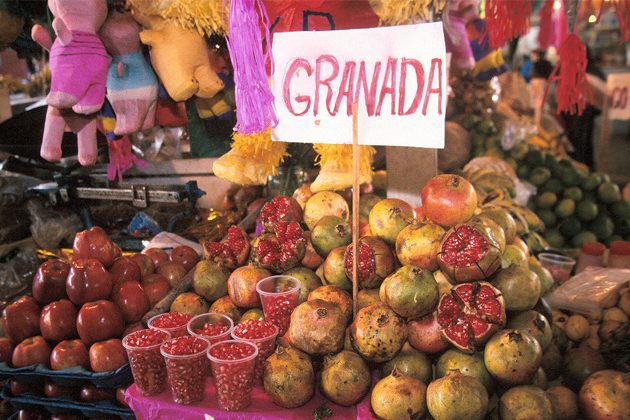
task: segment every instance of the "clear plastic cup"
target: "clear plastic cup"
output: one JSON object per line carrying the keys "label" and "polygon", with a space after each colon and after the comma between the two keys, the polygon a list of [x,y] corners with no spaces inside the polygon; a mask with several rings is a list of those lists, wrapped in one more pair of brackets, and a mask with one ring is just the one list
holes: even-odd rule
{"label": "clear plastic cup", "polygon": [[[187,314],[182,314],[174,312],[167,312],[169,313],[160,314],[153,317],[149,319],[147,323],[148,327],[152,329],[158,329],[169,332],[172,338],[188,335],[187,324],[191,320],[191,316]],[[160,325],[161,321],[169,317],[174,317],[181,318],[181,324],[169,326],[164,326]]]}
{"label": "clear plastic cup", "polygon": [[[188,322],[187,327],[188,333],[192,336],[204,338],[212,344],[230,339],[230,335],[234,327],[234,324],[231,318],[223,314],[217,313],[207,313],[203,314],[200,314],[194,317]],[[204,329],[205,327],[206,331],[199,331]]]}
{"label": "clear plastic cup", "polygon": [[575,259],[558,254],[546,253],[541,253],[537,255],[542,266],[549,270],[555,282],[561,284],[568,280],[571,276],[572,269],[576,263]]}
{"label": "clear plastic cup", "polygon": [[[265,337],[257,338],[249,338],[239,335],[238,325],[232,330],[231,334],[233,339],[247,341],[253,343],[258,349],[258,354],[254,371],[254,379],[256,383],[261,382],[264,370],[264,365],[265,361],[270,355],[274,353],[276,346],[276,341],[279,331],[278,326],[271,324],[275,329],[275,333],[272,334]],[[250,325],[262,321],[258,320],[252,320],[240,325]],[[268,325],[271,322],[267,321]]]}
{"label": "clear plastic cup", "polygon": [[[206,354],[211,344],[205,339],[200,337],[184,336],[169,339],[160,346],[161,353],[164,358],[168,375],[168,380],[174,401],[179,404],[188,404],[200,401],[203,399],[209,368],[208,369],[209,362]],[[173,354],[169,352],[169,348],[184,345],[181,347],[188,347],[188,344],[200,347],[190,354]]]}
{"label": "clear plastic cup", "polygon": [[[158,394],[165,390],[167,382],[167,373],[164,359],[160,352],[160,347],[162,343],[170,339],[170,335],[167,331],[151,329],[145,329],[130,333],[122,339],[122,344],[126,350],[135,384],[142,394],[146,396],[150,396]],[[142,345],[142,339],[150,335],[156,336],[154,344],[148,345]]]}
{"label": "clear plastic cup", "polygon": [[297,305],[300,288],[300,281],[294,277],[285,275],[277,275],[265,278],[259,281],[256,286],[262,305],[265,318],[275,325],[279,328],[279,334],[282,335],[286,332],[289,326],[291,314]]}
{"label": "clear plastic cup", "polygon": [[254,383],[254,371],[255,361],[258,354],[258,348],[252,343],[240,340],[227,340],[212,345],[208,351],[208,357],[210,361],[213,376],[215,380],[219,405],[226,411],[236,411],[246,409],[251,403],[251,393]]}

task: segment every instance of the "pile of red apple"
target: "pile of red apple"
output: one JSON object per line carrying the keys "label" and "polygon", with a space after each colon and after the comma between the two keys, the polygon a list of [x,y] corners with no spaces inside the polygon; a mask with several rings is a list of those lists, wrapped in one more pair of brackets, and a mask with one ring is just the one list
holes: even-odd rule
{"label": "pile of red apple", "polygon": [[42,263],[33,279],[32,296],[24,296],[7,306],[2,313],[5,337],[0,338],[0,361],[8,363],[14,367],[22,367],[41,364],[55,370],[81,367],[97,372],[113,371],[127,363],[127,355],[122,345],[120,338],[132,331],[144,328],[140,322],[144,314],[170,291],[198,261],[199,257],[192,248],[185,246],[176,247],[170,254],[161,249],[154,248],[128,257],[123,256],[120,249],[101,228],[95,227],[77,234],[74,241],[72,263],[54,258]]}

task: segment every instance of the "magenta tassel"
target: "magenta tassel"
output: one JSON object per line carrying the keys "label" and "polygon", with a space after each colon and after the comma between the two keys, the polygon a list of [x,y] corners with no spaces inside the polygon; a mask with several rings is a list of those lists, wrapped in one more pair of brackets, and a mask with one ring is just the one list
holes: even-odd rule
{"label": "magenta tassel", "polygon": [[[243,134],[250,134],[263,131],[270,126],[276,126],[278,121],[274,106],[274,97],[269,86],[266,65],[269,61],[273,73],[273,61],[270,48],[269,18],[261,0],[231,0],[228,19],[228,32],[227,43],[234,71],[235,95],[237,118],[236,130]],[[263,52],[263,43],[261,35],[261,28],[263,28],[268,47]]]}
{"label": "magenta tassel", "polygon": [[108,140],[109,156],[109,161],[107,171],[108,180],[112,181],[117,178],[119,183],[122,183],[123,173],[135,165],[144,168],[146,164],[145,160],[140,159],[133,154],[132,147],[129,137],[125,135],[121,138],[116,140]]}

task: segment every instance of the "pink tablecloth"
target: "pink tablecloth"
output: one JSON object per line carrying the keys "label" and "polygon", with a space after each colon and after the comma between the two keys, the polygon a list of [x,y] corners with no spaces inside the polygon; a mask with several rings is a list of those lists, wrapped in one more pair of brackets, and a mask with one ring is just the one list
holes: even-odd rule
{"label": "pink tablecloth", "polygon": [[255,387],[252,394],[252,403],[247,410],[238,412],[230,412],[224,411],[218,406],[213,379],[209,378],[207,382],[205,396],[202,402],[190,405],[182,405],[174,403],[169,389],[159,395],[151,397],[146,397],[141,394],[134,384],[128,388],[125,396],[127,402],[139,420],[168,419],[204,420],[206,414],[217,420],[257,420],[288,419],[303,420],[312,419],[314,410],[325,402],[334,414],[326,419],[335,420],[372,420],[376,419],[370,411],[369,394],[355,407],[343,407],[332,403],[326,399],[317,390],[314,397],[304,406],[294,409],[285,409],[273,404],[261,386]]}

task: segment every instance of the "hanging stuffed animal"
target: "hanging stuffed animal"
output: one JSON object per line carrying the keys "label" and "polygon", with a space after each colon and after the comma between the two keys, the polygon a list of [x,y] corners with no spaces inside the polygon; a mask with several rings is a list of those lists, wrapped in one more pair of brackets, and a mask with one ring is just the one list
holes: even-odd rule
{"label": "hanging stuffed animal", "polygon": [[129,13],[114,11],[106,20],[99,33],[106,47],[112,58],[107,77],[107,97],[112,106],[115,113],[116,123],[113,131],[117,135],[129,134],[141,130],[149,129],[154,125],[156,104],[158,92],[158,83],[154,72],[142,53],[139,34],[141,28]]}
{"label": "hanging stuffed animal", "polygon": [[48,0],[48,6],[55,17],[52,24],[57,37],[53,43],[48,31],[39,25],[35,25],[32,30],[32,38],[45,48],[50,50],[51,88],[47,99],[48,107],[40,155],[46,160],[57,161],[62,157],[61,144],[64,130],[70,130],[78,134],[78,161],[83,165],[92,165],[97,158],[95,113],[102,107],[105,97],[105,87],[109,58],[97,33],[107,17],[107,4],[105,0]]}
{"label": "hanging stuffed animal", "polygon": [[142,43],[151,47],[150,52],[151,63],[169,95],[173,99],[179,102],[187,100],[194,95],[204,98],[211,98],[223,89],[223,83],[216,73],[212,70],[206,44],[202,35],[195,29],[183,27],[178,21],[147,13],[133,6],[132,10],[133,16],[144,28],[140,33]]}

